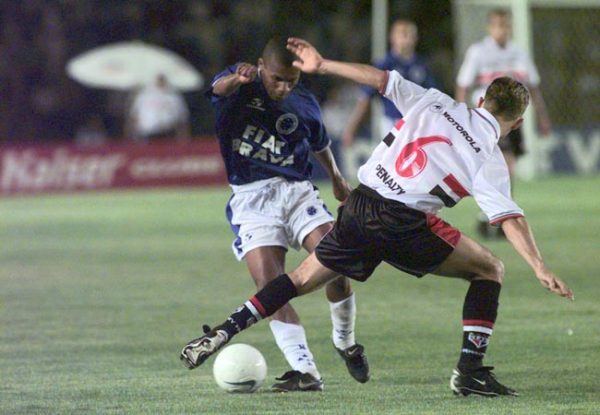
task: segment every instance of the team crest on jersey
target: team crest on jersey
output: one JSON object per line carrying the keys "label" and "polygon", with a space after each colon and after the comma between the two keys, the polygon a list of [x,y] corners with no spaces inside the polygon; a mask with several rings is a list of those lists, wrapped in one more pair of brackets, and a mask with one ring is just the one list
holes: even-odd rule
{"label": "team crest on jersey", "polygon": [[440,113],[444,110],[444,106],[440,103],[437,102],[429,106],[429,110],[435,113]]}
{"label": "team crest on jersey", "polygon": [[255,109],[262,111],[265,111],[263,99],[259,98],[253,98],[247,106],[247,107]]}
{"label": "team crest on jersey", "polygon": [[488,346],[489,342],[489,336],[482,334],[473,332],[469,332],[468,336],[468,340],[475,345],[478,349]]}
{"label": "team crest on jersey", "polygon": [[317,213],[317,209],[313,206],[309,206],[306,211],[309,216],[313,216]]}
{"label": "team crest on jersey", "polygon": [[287,135],[293,133],[297,128],[299,124],[298,118],[295,114],[291,113],[285,113],[278,118],[275,125],[277,132],[283,135]]}

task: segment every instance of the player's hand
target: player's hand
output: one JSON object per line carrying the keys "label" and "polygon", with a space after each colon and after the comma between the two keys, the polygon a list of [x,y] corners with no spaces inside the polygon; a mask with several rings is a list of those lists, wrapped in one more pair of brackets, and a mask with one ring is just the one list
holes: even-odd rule
{"label": "player's hand", "polygon": [[240,83],[245,84],[251,83],[255,80],[258,73],[258,68],[254,65],[247,63],[242,63],[238,65],[236,70],[236,74]]}
{"label": "player's hand", "polygon": [[336,199],[341,202],[345,201],[349,195],[352,190],[351,186],[347,182],[342,176],[338,176],[332,181],[333,187],[333,193]]}
{"label": "player's hand", "polygon": [[542,286],[550,291],[567,298],[574,301],[574,295],[571,289],[551,271],[547,269],[542,269],[535,274]]}
{"label": "player's hand", "polygon": [[293,62],[293,66],[306,73],[319,73],[323,62],[323,59],[319,52],[308,42],[302,39],[293,37],[287,39],[287,48],[299,58]]}

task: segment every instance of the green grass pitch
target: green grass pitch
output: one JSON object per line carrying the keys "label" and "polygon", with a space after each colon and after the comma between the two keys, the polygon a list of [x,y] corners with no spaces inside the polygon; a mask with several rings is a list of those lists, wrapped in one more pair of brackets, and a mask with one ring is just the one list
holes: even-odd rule
{"label": "green grass pitch", "polygon": [[[462,303],[467,286],[465,282],[428,276],[420,281],[382,265],[366,284],[354,283],[358,304],[357,339],[366,346],[372,370],[372,380],[364,386],[353,381],[331,346],[329,312],[323,291],[294,300],[307,331],[309,342],[325,381],[325,392],[283,395],[270,393],[267,387],[252,395],[228,395],[218,389],[212,378],[212,359],[196,371],[185,370],[177,358],[182,345],[200,333],[201,323],[218,323],[255,291],[243,263],[237,263],[230,250],[231,234],[222,211],[229,195],[228,189],[125,192],[4,199],[0,201],[0,413],[5,414],[158,414],[570,414],[600,414],[600,177],[566,177],[517,184],[516,197],[528,216],[548,265],[574,289],[576,299],[573,303],[544,291],[524,262],[505,241],[484,242],[505,261],[507,271],[496,328],[486,362],[495,366],[499,380],[519,390],[520,398],[454,398],[447,385],[460,348]],[[233,340],[250,344],[262,351],[269,366],[267,385],[288,369],[264,321]],[[442,216],[472,236],[476,207],[471,198]],[[292,269],[305,255],[294,251],[288,255],[287,268]],[[329,187],[322,185],[322,195],[334,209]]]}

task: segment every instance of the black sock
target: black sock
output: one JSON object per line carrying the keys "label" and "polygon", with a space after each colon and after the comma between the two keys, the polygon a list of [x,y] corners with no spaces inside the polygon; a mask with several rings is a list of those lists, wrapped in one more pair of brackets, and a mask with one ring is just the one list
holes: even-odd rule
{"label": "black sock", "polygon": [[497,315],[499,294],[500,294],[501,285],[495,281],[485,280],[474,280],[471,284],[465,298],[463,310],[463,340],[461,353],[457,368],[465,373],[481,367]]}
{"label": "black sock", "polygon": [[242,305],[236,309],[219,328],[225,330],[228,334],[230,338],[241,331],[260,320],[271,315],[291,300],[298,295],[296,288],[287,274],[282,274],[270,282],[262,289]]}

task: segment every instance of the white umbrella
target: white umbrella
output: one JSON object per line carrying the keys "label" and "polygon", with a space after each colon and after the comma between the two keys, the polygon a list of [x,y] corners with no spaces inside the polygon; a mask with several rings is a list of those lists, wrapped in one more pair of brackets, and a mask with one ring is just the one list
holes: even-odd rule
{"label": "white umbrella", "polygon": [[92,49],[70,60],[67,64],[66,70],[69,76],[87,86],[99,88],[126,90],[153,83],[159,75],[164,75],[173,87],[183,91],[197,90],[203,86],[203,77],[194,67],[181,57],[169,50],[153,45],[137,41],[132,42],[119,42]]}

